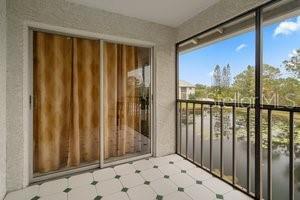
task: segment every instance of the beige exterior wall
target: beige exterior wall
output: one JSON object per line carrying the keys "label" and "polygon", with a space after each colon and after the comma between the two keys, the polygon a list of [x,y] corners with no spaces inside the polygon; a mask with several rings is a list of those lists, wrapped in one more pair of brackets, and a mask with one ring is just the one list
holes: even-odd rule
{"label": "beige exterior wall", "polygon": [[29,161],[26,153],[26,142],[27,126],[24,122],[26,119],[26,111],[28,107],[27,97],[23,97],[23,93],[27,91],[24,76],[28,75],[28,71],[24,69],[24,60],[23,56],[24,52],[24,22],[31,21],[56,26],[82,30],[97,33],[146,41],[150,42],[155,44],[154,50],[155,58],[154,62],[156,69],[155,73],[156,79],[156,84],[154,91],[157,100],[154,106],[156,110],[156,126],[154,131],[159,133],[156,138],[157,144],[157,155],[165,155],[175,152],[175,87],[175,79],[174,62],[175,53],[174,45],[176,38],[176,30],[169,27],[99,10],[67,2],[63,0],[9,0],[7,3],[8,47],[7,66],[7,101],[10,102],[7,106],[7,131],[8,135],[7,142],[7,187],[8,191],[15,190],[27,185],[26,178],[28,172],[25,165]]}
{"label": "beige exterior wall", "polygon": [[179,89],[179,96],[178,94],[179,99],[189,99],[189,97],[191,94],[195,94],[195,87],[181,87],[177,88]]}
{"label": "beige exterior wall", "polygon": [[1,200],[4,196],[6,192],[6,0],[0,0],[0,198]]}

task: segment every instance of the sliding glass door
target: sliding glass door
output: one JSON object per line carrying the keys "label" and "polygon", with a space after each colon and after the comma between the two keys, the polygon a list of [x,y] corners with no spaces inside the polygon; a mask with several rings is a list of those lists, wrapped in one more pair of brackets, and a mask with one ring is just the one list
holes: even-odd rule
{"label": "sliding glass door", "polygon": [[32,166],[33,176],[37,181],[72,172],[99,167],[111,165],[146,156],[150,156],[151,152],[151,83],[151,48],[140,47],[101,41],[100,39],[86,39],[37,31],[33,31],[33,59],[33,108],[32,112],[33,116]]}
{"label": "sliding glass door", "polygon": [[100,103],[99,99],[100,57],[99,59],[100,50],[99,41],[64,36],[40,32],[33,32],[33,88],[34,92],[33,127],[33,131],[34,135],[33,140],[34,147],[33,170],[35,175],[43,174],[55,171],[64,170],[93,163],[99,163]]}
{"label": "sliding glass door", "polygon": [[138,47],[108,42],[104,42],[103,46],[104,56],[103,60],[104,74],[104,147],[104,162],[106,163],[151,153],[151,132],[150,128],[151,116],[150,100],[151,90],[151,48]]}

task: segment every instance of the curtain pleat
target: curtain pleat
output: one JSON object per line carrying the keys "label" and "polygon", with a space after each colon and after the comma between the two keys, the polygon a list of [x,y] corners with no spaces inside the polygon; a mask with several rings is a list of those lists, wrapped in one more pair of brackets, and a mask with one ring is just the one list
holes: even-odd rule
{"label": "curtain pleat", "polygon": [[78,106],[73,106],[78,108],[78,121],[75,128],[79,128],[80,143],[79,147],[80,151],[80,162],[83,163],[94,161],[99,159],[99,138],[100,108],[100,89],[99,85],[100,81],[100,72],[99,68],[100,62],[99,58],[100,56],[100,50],[99,43],[96,41],[85,39],[74,38],[74,57],[78,57],[73,63],[73,69],[74,77],[79,78],[73,82],[74,88],[78,88],[74,92],[74,99],[77,97],[76,101]]}
{"label": "curtain pleat", "polygon": [[104,119],[105,123],[104,130],[104,146],[105,158],[112,156],[117,156],[118,137],[117,134],[118,129],[118,125],[120,121],[117,117],[119,113],[117,109],[118,87],[118,61],[117,63],[118,57],[118,49],[116,44],[109,43],[105,43],[104,48],[104,56],[103,63],[104,61],[105,87],[106,87],[104,93],[106,99],[104,109],[105,107],[105,115]]}
{"label": "curtain pleat", "polygon": [[34,173],[43,173],[77,166],[87,163],[99,160],[99,83],[100,75],[99,64],[100,50],[98,41],[68,37],[39,32],[34,32]]}

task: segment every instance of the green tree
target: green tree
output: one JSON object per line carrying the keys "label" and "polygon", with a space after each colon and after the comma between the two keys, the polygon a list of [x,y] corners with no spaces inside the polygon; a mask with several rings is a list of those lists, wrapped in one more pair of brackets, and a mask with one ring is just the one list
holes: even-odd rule
{"label": "green tree", "polygon": [[263,67],[263,75],[262,79],[263,93],[263,103],[267,104],[271,104],[276,105],[279,103],[279,97],[280,83],[279,79],[281,75],[281,73],[279,69],[270,65],[266,64],[264,64]]}
{"label": "green tree", "polygon": [[[206,98],[210,98],[214,99],[218,101],[231,101],[236,100],[240,102],[247,103],[254,103],[255,87],[255,67],[249,65],[245,70],[238,74],[233,78],[233,85],[228,84],[228,79],[230,79],[230,66],[228,65],[222,69],[222,75],[221,73],[221,69],[219,65],[216,65],[214,72],[214,85],[210,86],[199,84],[196,85],[195,94],[196,99]],[[300,106],[300,79],[293,77],[289,77],[283,76],[279,68],[267,64],[263,64],[263,74],[262,78],[263,90],[263,103],[266,104],[282,105],[291,106]]]}
{"label": "green tree", "polygon": [[244,102],[251,103],[251,99],[253,99],[255,94],[255,68],[252,66],[248,65],[246,69],[234,77],[233,89],[235,93],[240,95],[240,98],[244,98]]}
{"label": "green tree", "polygon": [[216,65],[214,69],[213,76],[213,84],[215,87],[219,87],[221,86],[222,78],[221,69],[219,65]]}
{"label": "green tree", "polygon": [[297,78],[300,78],[300,49],[296,49],[298,50],[295,50],[289,60],[287,60],[283,61],[283,63],[285,67],[286,70],[293,73]]}
{"label": "green tree", "polygon": [[187,99],[192,100],[196,100],[196,93],[194,94],[189,94],[189,98]]}
{"label": "green tree", "polygon": [[208,96],[207,95],[208,87],[206,85],[200,84],[196,84],[195,93],[195,98],[198,99],[204,98]]}
{"label": "green tree", "polygon": [[282,78],[278,79],[278,103],[279,105],[294,106],[300,106],[300,82],[298,79],[289,77],[287,78]]}
{"label": "green tree", "polygon": [[229,64],[228,63],[226,67],[223,67],[222,80],[222,86],[224,87],[228,87],[230,86],[231,76],[231,69]]}

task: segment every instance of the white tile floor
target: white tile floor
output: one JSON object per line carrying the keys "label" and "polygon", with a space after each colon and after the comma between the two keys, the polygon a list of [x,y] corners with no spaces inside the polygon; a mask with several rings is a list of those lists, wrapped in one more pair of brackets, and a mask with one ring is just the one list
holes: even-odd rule
{"label": "white tile floor", "polygon": [[25,189],[10,193],[6,196],[5,200],[35,200],[39,199],[44,200],[132,200],[200,200],[215,200],[219,199],[232,200],[250,200],[251,198],[236,190],[229,185],[223,182],[179,156],[175,154],[159,158],[153,158],[137,161],[130,164],[125,164],[109,168],[96,170],[92,173],[84,173],[79,175],[75,175],[69,178],[64,178],[25,188]]}

